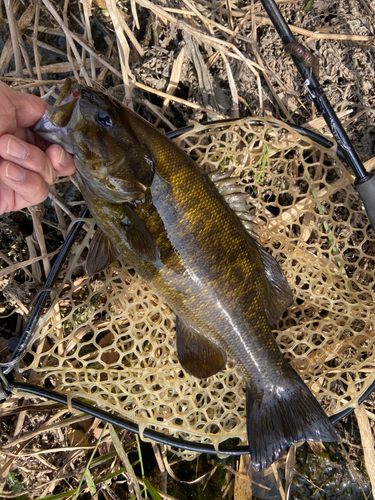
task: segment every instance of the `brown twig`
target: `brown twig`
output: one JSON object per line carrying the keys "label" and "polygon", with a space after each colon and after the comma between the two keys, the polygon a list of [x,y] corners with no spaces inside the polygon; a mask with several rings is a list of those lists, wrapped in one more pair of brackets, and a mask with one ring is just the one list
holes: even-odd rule
{"label": "brown twig", "polygon": [[[22,262],[15,263],[11,260],[1,251],[0,252],[0,259],[1,259],[9,266],[0,270],[0,278],[2,277],[13,273],[19,269],[24,268],[25,273],[33,280],[33,275],[28,270],[26,266],[27,266],[33,263],[29,261],[26,262],[28,263]],[[38,257],[34,262],[38,261],[36,260],[41,260],[41,257]]]}
{"label": "brown twig", "polygon": [[355,409],[355,415],[357,420],[361,438],[361,441],[363,449],[367,472],[371,482],[372,490],[373,495],[375,495],[375,455],[374,440],[366,410],[363,404],[360,407]]}
{"label": "brown twig", "polygon": [[[40,57],[38,49],[38,42],[37,37],[38,33],[37,29],[39,24],[40,12],[40,6],[36,5],[34,24],[34,28],[32,40],[32,43],[34,54],[35,65],[37,77],[40,82],[42,79],[42,75],[40,65]],[[40,95],[42,96],[45,94],[44,87],[42,84],[40,87]],[[24,87],[22,88],[26,88],[28,87]]]}
{"label": "brown twig", "polygon": [[198,104],[179,98],[175,96],[171,96],[164,92],[154,89],[143,84],[139,82],[135,82],[135,86],[146,91],[153,93],[161,97],[166,98],[187,106],[188,107],[202,111],[209,114],[217,116],[217,118],[222,118],[223,115],[212,110],[206,108]]}
{"label": "brown twig", "polygon": [[[160,123],[160,119],[161,120],[168,125],[168,127],[172,130],[176,130],[176,127],[159,111],[157,107],[145,99],[139,100],[141,99],[138,99],[134,102],[140,103],[144,105],[149,108],[154,115],[157,116],[157,119]],[[155,125],[153,126],[156,126],[156,122]]]}
{"label": "brown twig", "polygon": [[[76,62],[72,56],[72,46],[76,47],[75,46],[74,43],[67,43],[66,48],[66,56],[69,62],[74,74],[75,78],[79,80],[79,75],[78,70],[75,65],[75,61]],[[69,0],[64,0],[63,15],[63,22],[64,22],[67,27],[68,25],[68,12]],[[87,63],[86,56],[86,54],[84,50],[82,50],[82,55],[80,59],[78,59],[78,67],[79,69],[81,65],[79,60],[84,61],[85,65]]]}
{"label": "brown twig", "polygon": [[43,264],[44,268],[45,276],[49,275],[51,269],[51,265],[48,256],[47,248],[46,247],[44,234],[41,223],[40,210],[36,205],[28,207],[30,213],[32,217],[34,230],[35,234],[43,259]]}
{"label": "brown twig", "polygon": [[[88,1],[90,0],[83,0],[82,2],[83,8],[85,27],[85,34],[87,38],[90,45],[94,46],[93,37],[92,37],[90,21],[90,17],[91,11],[90,13],[91,2]],[[90,62],[91,74],[91,78],[95,80],[96,76],[95,62],[95,58],[90,54]]]}
{"label": "brown twig", "polygon": [[221,56],[225,64],[226,71],[228,79],[229,87],[231,92],[232,98],[233,114],[232,112],[233,118],[239,118],[239,109],[238,94],[237,89],[231,68],[231,67],[225,54],[222,51]]}
{"label": "brown twig", "polygon": [[[35,259],[36,256],[37,258],[37,253],[35,247],[34,240],[32,235],[30,235],[25,238],[28,247],[29,255],[30,259]],[[40,283],[41,281],[41,270],[38,262],[35,262],[31,264],[32,273],[34,280]]]}
{"label": "brown twig", "polygon": [[120,57],[121,73],[124,84],[125,92],[125,98],[128,106],[132,109],[132,99],[129,78],[133,79],[134,81],[134,77],[130,69],[129,64],[129,57],[130,51],[128,43],[124,35],[120,20],[121,16],[118,10],[115,0],[106,0],[107,9],[111,17],[112,22],[116,33],[117,39],[117,44],[119,52]]}
{"label": "brown twig", "polygon": [[22,61],[20,48],[19,43],[19,32],[16,20],[15,19],[10,0],[4,0],[5,8],[8,21],[11,40],[12,45],[15,64],[15,72],[16,76],[22,76]]}
{"label": "brown twig", "polygon": [[[314,39],[319,40],[328,40],[363,41],[374,41],[374,36],[370,36],[349,34],[325,33],[321,33],[314,31],[307,30],[303,28],[297,27],[292,25],[288,25],[291,31],[298,34]],[[260,16],[255,16],[258,23],[273,26],[272,21],[268,18]],[[238,38],[241,39],[241,37]]]}
{"label": "brown twig", "polygon": [[55,203],[54,202],[54,207],[58,221],[59,228],[62,234],[64,239],[66,238],[66,225],[64,217],[63,216],[61,204],[56,202],[57,198],[58,199],[57,191],[55,185],[51,185],[49,189],[50,191],[50,196],[51,200],[53,195]]}
{"label": "brown twig", "polygon": [[[183,62],[185,54],[184,48],[182,48],[177,58],[175,59],[172,67],[170,79],[166,89],[166,93],[170,95],[174,95],[173,94],[177,88],[180,78],[182,67]],[[170,98],[164,99],[163,106],[161,112],[163,116],[170,102]],[[155,123],[156,128],[159,124],[161,118],[158,118]]]}
{"label": "brown twig", "polygon": [[[69,46],[72,50],[77,62],[81,69],[83,75],[85,79],[87,85],[90,85],[90,79],[83,64],[80,56],[74,43],[72,38],[71,33],[67,25],[61,18],[49,0],[42,0],[44,4],[54,18],[62,29],[66,37]],[[69,59],[69,54],[68,57]]]}

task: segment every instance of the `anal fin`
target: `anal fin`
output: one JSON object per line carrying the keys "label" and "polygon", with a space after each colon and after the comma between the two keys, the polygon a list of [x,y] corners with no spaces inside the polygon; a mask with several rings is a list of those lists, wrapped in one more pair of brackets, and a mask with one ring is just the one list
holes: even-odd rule
{"label": "anal fin", "polygon": [[177,350],[179,361],[186,372],[198,378],[206,378],[211,376],[224,369],[226,365],[226,352],[219,346],[195,330],[186,326],[177,317],[176,324]]}

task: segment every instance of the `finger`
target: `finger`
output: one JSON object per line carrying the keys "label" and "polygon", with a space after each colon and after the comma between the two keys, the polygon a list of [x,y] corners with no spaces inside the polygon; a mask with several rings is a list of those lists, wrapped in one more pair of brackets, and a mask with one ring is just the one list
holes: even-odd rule
{"label": "finger", "polygon": [[0,214],[15,210],[19,210],[28,206],[40,203],[48,197],[49,191],[48,185],[41,176],[36,173],[20,167],[17,165],[7,161],[3,161],[0,165]]}
{"label": "finger", "polygon": [[73,155],[66,152],[64,150],[60,145],[55,144],[50,146],[46,149],[45,153],[51,162],[54,169],[60,176],[65,175],[63,176],[71,175],[75,172],[76,168]]}
{"label": "finger", "polygon": [[0,98],[1,102],[0,115],[0,134],[7,132],[14,133],[16,126],[23,127],[29,127],[35,124],[37,120],[41,118],[49,105],[41,99],[33,95],[20,92],[12,89],[2,82],[0,82]]}
{"label": "finger", "polygon": [[17,96],[15,96],[16,116],[18,126],[24,128],[33,126],[44,114],[46,110],[50,107],[47,103],[40,98],[34,95],[30,94],[25,94],[18,91],[13,91],[17,93]]}
{"label": "finger", "polygon": [[38,173],[44,180],[48,184],[52,184],[56,178],[56,173],[48,156],[40,149],[8,134],[4,134],[0,139],[0,156],[4,159],[16,164],[30,171]]}

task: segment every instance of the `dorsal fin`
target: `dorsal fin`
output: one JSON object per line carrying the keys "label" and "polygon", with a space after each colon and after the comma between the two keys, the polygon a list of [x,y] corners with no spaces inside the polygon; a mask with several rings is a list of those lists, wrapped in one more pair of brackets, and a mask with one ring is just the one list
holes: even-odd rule
{"label": "dorsal fin", "polygon": [[252,198],[249,194],[245,192],[246,187],[238,182],[241,178],[237,177],[233,177],[231,171],[227,172],[222,172],[217,171],[207,174],[219,192],[230,207],[236,214],[252,238],[256,238],[260,237],[252,230],[257,226],[253,221],[256,215],[250,212]]}
{"label": "dorsal fin", "polygon": [[268,289],[266,295],[266,313],[269,325],[274,325],[287,308],[290,306],[293,301],[293,295],[286,278],[281,268],[273,256],[266,251],[259,243],[255,241],[258,247],[262,260],[264,266],[267,279]]}

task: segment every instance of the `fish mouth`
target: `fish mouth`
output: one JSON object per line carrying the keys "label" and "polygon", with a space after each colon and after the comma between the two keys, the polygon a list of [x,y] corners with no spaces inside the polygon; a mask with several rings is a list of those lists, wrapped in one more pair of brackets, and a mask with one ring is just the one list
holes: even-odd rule
{"label": "fish mouth", "polygon": [[73,99],[80,97],[81,86],[75,79],[68,77],[65,82],[61,90],[59,98],[56,101],[53,107],[57,107],[61,105],[65,104]]}
{"label": "fish mouth", "polygon": [[[74,79],[67,78],[62,89],[60,96],[53,107],[49,108],[46,112],[45,115],[50,121],[53,126],[61,128],[68,127],[68,126],[72,119],[73,115],[80,114],[79,109],[78,102],[81,96],[81,87]],[[75,116],[74,122],[76,123],[80,116]]]}
{"label": "fish mouth", "polygon": [[60,96],[55,105],[48,109],[40,120],[31,128],[35,133],[47,140],[61,145],[70,153],[72,148],[69,139],[71,133],[78,130],[82,125],[82,115],[80,111],[79,101],[81,96],[81,86],[73,79],[67,78],[62,89]]}

